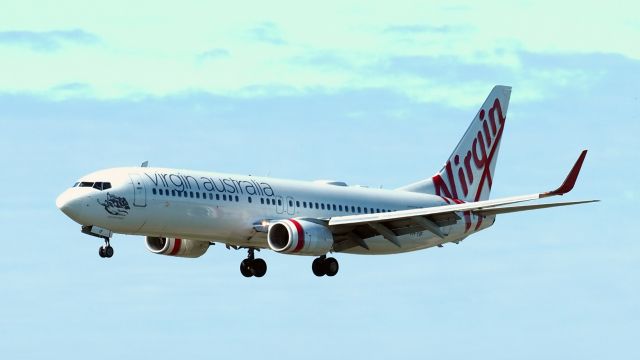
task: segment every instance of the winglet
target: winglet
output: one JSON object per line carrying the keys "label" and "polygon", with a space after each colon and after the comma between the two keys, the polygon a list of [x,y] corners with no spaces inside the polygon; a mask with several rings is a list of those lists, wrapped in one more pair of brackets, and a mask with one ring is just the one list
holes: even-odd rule
{"label": "winglet", "polygon": [[545,197],[558,195],[562,195],[571,191],[573,188],[576,182],[588,150],[583,150],[581,154],[571,170],[564,181],[561,186],[554,190],[541,194],[541,197]]}

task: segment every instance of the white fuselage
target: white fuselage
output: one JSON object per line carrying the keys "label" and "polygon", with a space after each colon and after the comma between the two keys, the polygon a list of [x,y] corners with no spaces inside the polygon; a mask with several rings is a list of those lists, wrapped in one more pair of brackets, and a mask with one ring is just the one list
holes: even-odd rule
{"label": "white fuselage", "polygon": [[[439,196],[404,191],[373,189],[332,182],[308,182],[173,169],[137,167],[104,170],[82,177],[77,185],[64,192],[57,200],[58,207],[79,224],[99,226],[117,233],[164,237],[172,237],[223,243],[235,246],[268,248],[265,232],[256,231],[256,227],[266,222],[283,219],[298,218],[328,219],[341,216],[402,210],[447,205],[453,201]],[[474,232],[491,226],[494,222],[494,216],[482,219],[470,213],[460,213],[457,223],[442,228],[443,233],[448,234],[444,240],[427,231],[410,233],[398,237],[401,248],[380,236],[364,239],[370,250],[356,246],[343,251],[348,253],[369,254],[387,254],[411,251],[460,240]],[[95,183],[108,184],[104,189],[89,187]]]}

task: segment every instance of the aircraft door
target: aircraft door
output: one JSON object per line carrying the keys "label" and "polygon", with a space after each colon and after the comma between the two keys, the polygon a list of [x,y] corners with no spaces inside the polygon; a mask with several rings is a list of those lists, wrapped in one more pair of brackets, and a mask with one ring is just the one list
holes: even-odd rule
{"label": "aircraft door", "polygon": [[282,196],[275,196],[276,206],[276,211],[279,215],[280,214],[284,213],[285,205],[284,201]]}
{"label": "aircraft door", "polygon": [[133,205],[140,207],[146,207],[146,189],[141,174],[129,174],[130,178],[131,178],[134,190],[134,200]]}
{"label": "aircraft door", "polygon": [[290,215],[294,215],[295,213],[296,208],[295,205],[295,201],[293,197],[289,196],[287,196],[286,199],[287,213]]}

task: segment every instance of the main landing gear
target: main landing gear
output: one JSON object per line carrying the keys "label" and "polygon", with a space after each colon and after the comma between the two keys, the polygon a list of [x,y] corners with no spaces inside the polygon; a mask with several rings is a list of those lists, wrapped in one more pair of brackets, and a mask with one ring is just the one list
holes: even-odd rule
{"label": "main landing gear", "polygon": [[315,259],[312,264],[312,270],[314,274],[319,277],[326,275],[331,277],[336,275],[339,270],[339,266],[338,262],[335,258],[329,257],[328,258],[324,255]]}
{"label": "main landing gear", "polygon": [[113,256],[114,252],[113,247],[111,247],[109,238],[104,238],[105,244],[99,248],[99,256],[102,258],[110,258]]}
{"label": "main landing gear", "polygon": [[254,276],[257,277],[261,277],[265,275],[267,270],[267,264],[263,259],[254,257],[255,249],[250,247],[248,250],[248,257],[241,262],[240,266],[240,270],[241,274],[245,277],[250,277]]}

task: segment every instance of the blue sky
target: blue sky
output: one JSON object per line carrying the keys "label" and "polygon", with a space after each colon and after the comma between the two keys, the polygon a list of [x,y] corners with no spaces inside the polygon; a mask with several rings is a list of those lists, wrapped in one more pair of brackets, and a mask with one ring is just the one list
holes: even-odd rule
{"label": "blue sky", "polygon": [[[8,2],[0,14],[0,151],[1,221],[5,230],[0,259],[0,353],[9,358],[108,359],[139,356],[162,358],[233,358],[253,356],[284,359],[426,357],[456,359],[639,358],[635,341],[640,318],[639,255],[633,220],[639,197],[640,53],[640,22],[629,4],[566,2],[447,2],[446,6],[403,1],[382,3],[331,1],[316,6],[285,2],[218,4],[207,2],[68,2]],[[54,208],[55,197],[82,175],[101,168],[138,164],[147,159],[153,165],[311,180],[327,178],[391,189],[430,175],[439,169],[494,84],[512,85],[513,91],[492,194],[492,198],[548,190],[559,184],[583,148],[590,150],[576,189],[566,199],[602,199],[602,203],[501,216],[493,227],[458,244],[404,255],[367,257],[337,254],[342,269],[336,278],[316,278],[310,271],[311,258],[260,252],[270,266],[263,279],[242,279],[238,267],[245,253],[216,246],[197,260],[157,256],[146,251],[142,238],[118,235],[113,241],[117,255],[107,262],[97,256],[99,241],[81,234],[78,226]]]}

